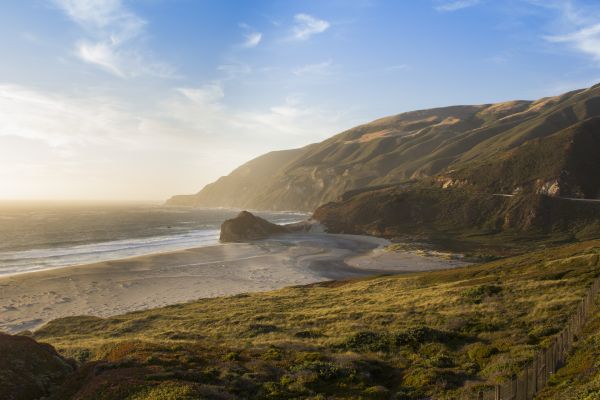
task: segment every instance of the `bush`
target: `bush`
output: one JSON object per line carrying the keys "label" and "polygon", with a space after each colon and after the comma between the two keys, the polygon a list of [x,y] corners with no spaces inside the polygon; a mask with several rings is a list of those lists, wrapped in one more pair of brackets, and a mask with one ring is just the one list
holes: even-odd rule
{"label": "bush", "polygon": [[340,347],[350,350],[365,352],[391,352],[403,346],[409,346],[415,349],[426,343],[446,342],[454,338],[452,334],[442,331],[424,326],[420,327],[414,327],[403,331],[392,333],[378,333],[370,331],[365,331],[359,332],[348,338]]}
{"label": "bush", "polygon": [[369,331],[363,331],[355,334],[348,338],[342,347],[352,350],[366,352],[370,351],[375,352],[389,352],[391,349],[390,337],[386,334],[382,334]]}
{"label": "bush", "polygon": [[502,291],[502,287],[495,285],[479,285],[467,289],[461,292],[461,296],[470,302],[474,304],[478,304],[482,302],[486,298],[499,293]]}
{"label": "bush", "polygon": [[300,365],[294,367],[293,370],[297,371],[308,370],[316,373],[319,380],[330,380],[348,375],[346,371],[336,364],[332,362],[320,361],[314,361],[312,362],[306,362]]}
{"label": "bush", "polygon": [[495,347],[483,344],[484,343],[476,343],[469,347],[467,354],[470,360],[476,363],[480,366],[482,366],[487,363],[488,359],[493,355],[498,353],[498,349]]}
{"label": "bush", "polygon": [[278,331],[279,329],[278,327],[274,325],[260,324],[251,324],[248,328],[246,332],[247,336],[255,336],[263,334],[266,334]]}

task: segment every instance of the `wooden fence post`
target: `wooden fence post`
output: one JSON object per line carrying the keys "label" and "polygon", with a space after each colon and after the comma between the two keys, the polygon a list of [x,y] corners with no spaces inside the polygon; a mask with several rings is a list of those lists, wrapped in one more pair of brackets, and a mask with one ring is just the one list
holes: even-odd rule
{"label": "wooden fence post", "polygon": [[538,389],[538,384],[537,380],[538,380],[539,367],[538,363],[539,355],[538,353],[534,358],[533,365],[533,392],[534,396],[537,393]]}
{"label": "wooden fence post", "polygon": [[529,369],[527,363],[524,368],[524,397],[522,397],[526,400],[530,400],[528,398],[528,389],[529,373]]}

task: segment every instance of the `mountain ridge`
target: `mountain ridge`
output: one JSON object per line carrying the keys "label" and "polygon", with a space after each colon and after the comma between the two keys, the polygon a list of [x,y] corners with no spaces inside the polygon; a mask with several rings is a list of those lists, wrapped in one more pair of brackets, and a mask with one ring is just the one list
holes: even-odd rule
{"label": "mountain ridge", "polygon": [[[550,169],[532,181],[531,176],[514,176],[511,182],[501,179],[489,187],[477,180],[470,181],[479,167],[494,160],[510,158],[510,153],[535,141],[551,143],[553,135],[591,118],[600,117],[600,87],[596,85],[590,88],[571,91],[557,96],[547,97],[533,101],[519,100],[488,104],[452,106],[406,112],[381,118],[344,131],[319,143],[310,144],[302,148],[272,152],[260,156],[237,168],[230,174],[208,185],[195,195],[173,196],[166,204],[205,207],[228,207],[258,209],[311,211],[321,205],[341,198],[345,192],[370,187],[434,178],[440,186],[476,184],[480,190],[493,192],[499,184],[511,193],[516,190],[547,191],[560,177],[560,172]],[[585,190],[568,192],[568,186],[558,189],[568,196],[599,196],[596,183]],[[565,153],[558,164],[570,157]]]}

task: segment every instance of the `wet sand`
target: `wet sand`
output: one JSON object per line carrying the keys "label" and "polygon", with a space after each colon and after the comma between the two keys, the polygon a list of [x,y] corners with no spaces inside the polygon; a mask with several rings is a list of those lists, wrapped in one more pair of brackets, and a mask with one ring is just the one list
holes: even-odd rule
{"label": "wet sand", "polygon": [[276,289],[287,286],[307,284],[326,280],[351,278],[372,275],[431,270],[464,266],[464,262],[420,255],[414,252],[388,252],[381,249],[388,241],[366,236],[308,233],[304,234],[289,234],[251,243],[231,243],[78,266],[74,266],[10,276],[0,278],[0,331],[15,333],[25,330],[34,330],[50,320],[66,316],[83,315],[107,316],[205,298]]}

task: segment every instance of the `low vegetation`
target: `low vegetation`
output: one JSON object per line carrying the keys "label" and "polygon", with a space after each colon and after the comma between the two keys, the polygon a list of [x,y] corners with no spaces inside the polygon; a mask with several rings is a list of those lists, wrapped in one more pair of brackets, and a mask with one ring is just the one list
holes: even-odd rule
{"label": "low vegetation", "polygon": [[577,343],[573,354],[568,358],[565,366],[558,371],[556,375],[551,378],[546,388],[538,397],[539,400],[596,400],[600,399],[600,311],[597,311],[583,331],[580,339]]}
{"label": "low vegetation", "polygon": [[53,344],[64,355],[75,359],[81,366],[72,378],[55,394],[55,398],[96,399],[306,399],[418,399],[428,395],[443,398],[502,381],[516,371],[563,326],[590,284],[600,273],[600,241],[592,241],[539,251],[460,269],[398,276],[383,276],[359,280],[324,283],[269,292],[203,300],[103,319],[94,317],[72,317],[53,321],[35,333],[36,340]]}

